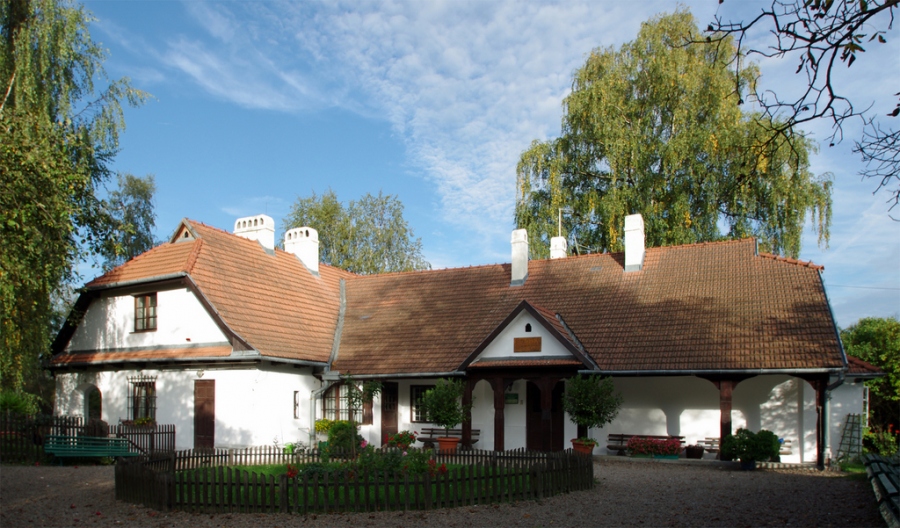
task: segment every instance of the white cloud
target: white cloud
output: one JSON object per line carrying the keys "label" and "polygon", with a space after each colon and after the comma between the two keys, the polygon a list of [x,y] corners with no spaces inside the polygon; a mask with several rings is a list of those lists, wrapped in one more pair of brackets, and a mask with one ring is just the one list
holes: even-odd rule
{"label": "white cloud", "polygon": [[[436,235],[428,256],[437,266],[507,261],[514,200],[515,168],[520,153],[535,139],[545,140],[560,133],[561,101],[569,90],[572,73],[595,47],[619,46],[635,37],[642,22],[656,13],[675,10],[675,5],[662,0],[629,5],[620,1],[539,3],[499,1],[292,3],[185,3],[187,12],[203,33],[166,35],[157,60],[172,72],[182,73],[210,94],[243,107],[292,112],[338,107],[369,117],[388,120],[407,147],[408,167],[435,185],[443,231],[469,232],[466,237]],[[803,257],[826,265],[826,280],[840,284],[855,277],[870,284],[880,275],[897,278],[900,263],[889,242],[900,240],[897,224],[887,220],[882,200],[871,198],[872,182],[858,183],[858,160],[847,143],[830,150],[827,146],[813,161],[813,172],[835,174],[835,215],[831,250],[818,250],[814,237],[805,236]],[[866,104],[895,82],[885,71],[896,71],[900,57],[889,48],[869,50],[840,85]],[[759,10],[758,4],[699,0],[690,5],[701,28],[719,8],[730,19],[745,19]],[[793,74],[797,62],[764,60],[763,86],[796,91],[805,78]],[[842,324],[862,298],[859,290],[835,288],[829,291]],[[821,141],[831,134],[826,122],[808,128]],[[228,214],[256,213],[249,202],[226,208]],[[477,251],[460,251],[460,244],[479,247]]]}

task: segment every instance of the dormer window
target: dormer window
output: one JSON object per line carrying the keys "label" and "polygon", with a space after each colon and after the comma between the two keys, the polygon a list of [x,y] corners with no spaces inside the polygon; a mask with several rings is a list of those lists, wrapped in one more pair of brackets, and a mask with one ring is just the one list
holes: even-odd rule
{"label": "dormer window", "polygon": [[155,331],[157,328],[157,293],[153,293],[140,295],[135,296],[135,315],[134,332],[140,332]]}

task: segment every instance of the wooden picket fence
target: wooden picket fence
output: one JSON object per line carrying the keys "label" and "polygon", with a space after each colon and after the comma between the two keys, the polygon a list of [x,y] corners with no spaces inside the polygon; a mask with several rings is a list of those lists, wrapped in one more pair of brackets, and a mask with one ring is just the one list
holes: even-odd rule
{"label": "wooden picket fence", "polygon": [[417,510],[544,498],[566,492],[588,489],[593,486],[593,463],[592,458],[571,452],[541,453],[520,450],[503,452],[477,451],[434,456],[436,463],[467,464],[443,473],[412,475],[396,472],[374,472],[345,469],[339,471],[306,473],[294,478],[234,470],[228,460],[235,460],[234,465],[245,465],[245,460],[262,460],[261,464],[294,463],[300,464],[321,461],[321,455],[314,450],[282,455],[287,458],[279,459],[275,449],[266,447],[241,450],[217,450],[198,453],[180,452],[154,460],[130,461],[120,460],[116,467],[116,498],[164,511],[175,509],[194,512],[274,513],[342,512],[386,510]]}
{"label": "wooden picket fence", "polygon": [[84,418],[79,416],[27,415],[4,413],[0,417],[0,459],[5,463],[24,463],[29,464],[49,461],[49,456],[44,451],[44,439],[49,435],[88,436],[102,436],[127,438],[133,446],[135,450],[150,456],[175,451],[176,431],[174,424],[158,424],[154,426],[100,425],[96,422],[86,422]]}

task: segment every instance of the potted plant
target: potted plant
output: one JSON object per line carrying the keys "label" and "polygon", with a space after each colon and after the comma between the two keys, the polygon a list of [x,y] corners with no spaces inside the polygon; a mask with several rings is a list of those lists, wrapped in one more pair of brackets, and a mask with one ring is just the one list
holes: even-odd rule
{"label": "potted plant", "polygon": [[564,411],[569,415],[571,420],[578,425],[578,438],[572,440],[573,447],[576,451],[590,454],[597,443],[593,442],[588,449],[582,440],[588,438],[588,429],[593,428],[599,428],[612,421],[617,415],[623,400],[621,394],[614,392],[614,388],[611,378],[601,378],[597,376],[585,376],[579,375],[568,380],[565,394],[562,401]]}
{"label": "potted plant", "polygon": [[592,454],[594,448],[598,444],[597,440],[590,437],[579,437],[579,438],[571,440],[575,452],[581,453],[589,455]]}
{"label": "potted plant", "polygon": [[757,461],[766,461],[778,455],[780,446],[776,435],[770,431],[762,430],[757,433],[742,428],[737,430],[736,434],[726,436],[722,442],[721,451],[723,459],[740,459],[742,470],[750,470],[755,469]]}
{"label": "potted plant", "polygon": [[685,447],[686,458],[691,459],[702,459],[704,451],[704,447],[701,445],[689,445]]}
{"label": "potted plant", "polygon": [[462,399],[465,388],[464,382],[458,379],[454,380],[442,379],[432,388],[425,392],[421,401],[423,409],[431,422],[445,429],[445,437],[437,437],[441,452],[454,452],[461,438],[456,437],[450,437],[449,430],[464,421],[472,405],[462,405]]}

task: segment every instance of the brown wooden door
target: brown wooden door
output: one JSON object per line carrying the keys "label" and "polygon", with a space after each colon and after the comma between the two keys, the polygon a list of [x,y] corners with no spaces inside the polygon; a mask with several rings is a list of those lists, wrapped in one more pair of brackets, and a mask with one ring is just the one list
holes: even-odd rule
{"label": "brown wooden door", "polygon": [[381,417],[382,439],[384,443],[389,436],[398,433],[398,384],[393,382],[384,382],[381,394]]}
{"label": "brown wooden door", "polygon": [[554,451],[564,450],[564,413],[562,409],[562,398],[564,391],[564,383],[558,382],[554,387],[552,393],[552,399],[551,416],[548,431],[542,419],[541,392],[536,384],[529,382],[527,386],[526,403],[527,410],[526,419],[526,446],[528,450],[546,451],[545,442],[548,434],[549,438],[549,450]]}
{"label": "brown wooden door", "polygon": [[194,385],[194,449],[215,447],[215,380],[195,380]]}

